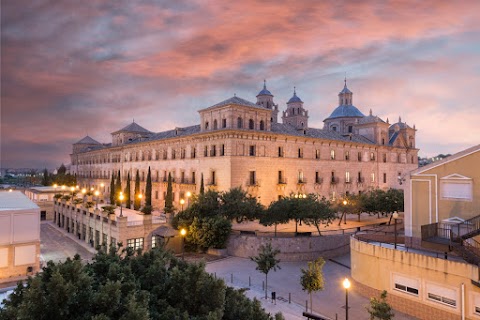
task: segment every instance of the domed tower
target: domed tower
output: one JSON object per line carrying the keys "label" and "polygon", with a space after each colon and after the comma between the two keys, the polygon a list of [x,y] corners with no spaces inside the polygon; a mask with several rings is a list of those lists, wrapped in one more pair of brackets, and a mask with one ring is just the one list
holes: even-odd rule
{"label": "domed tower", "polygon": [[283,112],[282,120],[284,124],[288,124],[294,127],[298,130],[304,129],[308,128],[308,111],[303,108],[303,102],[296,94],[296,89],[294,86],[294,94],[287,103],[287,110]]}
{"label": "domed tower", "polygon": [[352,104],[353,100],[352,98],[353,94],[347,87],[345,78],[345,82],[343,90],[338,94],[339,98],[339,105],[332,113],[329,117],[324,120],[324,129],[331,131],[336,131],[345,134],[353,133],[354,126],[361,118],[366,117]]}
{"label": "domed tower", "polygon": [[277,120],[278,114],[278,105],[273,102],[273,96],[270,91],[266,88],[266,80],[264,80],[264,84],[263,89],[259,92],[257,96],[257,100],[256,104],[265,108],[272,110],[271,114],[271,123],[276,123],[279,121]]}

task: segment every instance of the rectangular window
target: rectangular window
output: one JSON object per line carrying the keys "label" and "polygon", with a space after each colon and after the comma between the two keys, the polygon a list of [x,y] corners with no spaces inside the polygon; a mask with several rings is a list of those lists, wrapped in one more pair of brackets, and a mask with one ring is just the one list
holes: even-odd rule
{"label": "rectangular window", "polygon": [[144,239],[145,238],[136,238],[132,239],[127,239],[127,247],[130,247],[134,249],[135,250],[139,249],[143,249]]}
{"label": "rectangular window", "polygon": [[383,183],[387,183],[387,174],[385,173],[383,173]]}
{"label": "rectangular window", "polygon": [[298,158],[303,158],[303,151],[300,147],[298,150]]}
{"label": "rectangular window", "polygon": [[204,149],[204,156],[207,157],[208,157],[208,146],[205,146]]}
{"label": "rectangular window", "polygon": [[176,150],[174,150],[172,149],[171,157],[172,159],[176,159]]}
{"label": "rectangular window", "polygon": [[418,280],[413,279],[403,276],[397,274],[393,274],[393,282],[394,286],[393,286],[395,290],[400,291],[413,295],[418,296],[419,291],[418,289],[419,285]]}
{"label": "rectangular window", "polygon": [[155,199],[158,200],[158,195],[159,195],[157,190],[156,192],[155,190]]}
{"label": "rectangular window", "polygon": [[315,183],[317,184],[321,184],[323,181],[321,177],[320,178],[320,174],[317,170],[315,173]]}
{"label": "rectangular window", "polygon": [[456,304],[457,294],[455,290],[451,289],[431,283],[427,283],[426,287],[427,297],[428,300],[449,306],[454,308],[458,305]]}
{"label": "rectangular window", "polygon": [[216,156],[216,146],[214,145],[210,147],[212,148],[211,149],[210,154],[212,157]]}
{"label": "rectangular window", "polygon": [[211,182],[210,184],[212,185],[216,185],[216,173],[217,172],[213,171],[211,173]]}
{"label": "rectangular window", "polygon": [[362,160],[362,153],[360,152],[358,152],[357,158],[360,163]]}
{"label": "rectangular window", "polygon": [[316,160],[320,159],[320,150],[316,149],[315,152],[315,159],[318,159]]}
{"label": "rectangular window", "polygon": [[303,171],[299,171],[298,174],[298,183],[305,183],[305,180]]}
{"label": "rectangular window", "polygon": [[383,156],[383,162],[386,163],[387,161],[387,154],[384,153]]}
{"label": "rectangular window", "polygon": [[192,173],[192,184],[195,184],[196,182],[196,174],[194,170]]}
{"label": "rectangular window", "polygon": [[335,150],[331,150],[330,154],[331,158],[331,160],[335,160]]}
{"label": "rectangular window", "polygon": [[441,199],[445,200],[449,200],[472,201],[473,197],[473,185],[471,180],[466,180],[462,181],[464,179],[453,179],[449,181],[441,181],[440,185],[440,189]]}
{"label": "rectangular window", "polygon": [[335,176],[335,172],[333,170],[331,173],[331,184],[335,184],[337,181]]}
{"label": "rectangular window", "polygon": [[255,156],[256,150],[255,146],[254,145],[250,145],[252,146],[249,146],[249,155],[251,156]]}
{"label": "rectangular window", "polygon": [[103,233],[102,236],[102,246],[106,246],[108,242],[108,237],[106,233]]}
{"label": "rectangular window", "polygon": [[346,183],[350,183],[351,182],[350,179],[350,172],[347,171],[345,174],[345,181]]}
{"label": "rectangular window", "polygon": [[256,172],[254,171],[250,171],[249,174],[249,185],[252,185],[250,186],[256,185]]}
{"label": "rectangular window", "polygon": [[364,181],[363,182],[363,178],[360,171],[359,173],[358,171],[357,182],[358,183],[363,183]]}
{"label": "rectangular window", "polygon": [[375,161],[375,154],[376,153],[372,152],[370,154],[370,159],[371,161]]}
{"label": "rectangular window", "polygon": [[285,184],[285,180],[284,178],[283,171],[278,171],[278,184]]}
{"label": "rectangular window", "polygon": [[283,147],[278,147],[278,157],[283,157],[284,156]]}
{"label": "rectangular window", "polygon": [[375,182],[375,173],[371,173],[371,181],[372,183]]}
{"label": "rectangular window", "polygon": [[349,151],[345,151],[345,160],[348,161],[349,161]]}
{"label": "rectangular window", "polygon": [[157,246],[157,236],[153,235],[152,238],[152,242],[151,247],[154,248]]}
{"label": "rectangular window", "polygon": [[110,246],[115,246],[116,248],[117,244],[116,238],[112,237],[110,239]]}
{"label": "rectangular window", "polygon": [[185,183],[185,172],[183,171],[181,171],[180,182],[181,183]]}
{"label": "rectangular window", "polygon": [[192,148],[191,154],[191,158],[194,158],[192,159],[196,158],[196,148],[194,148],[196,147]]}
{"label": "rectangular window", "polygon": [[224,156],[225,154],[225,146],[223,143],[221,146],[220,152],[220,156]]}
{"label": "rectangular window", "polygon": [[226,128],[227,126],[227,120],[226,119],[222,119],[222,128]]}

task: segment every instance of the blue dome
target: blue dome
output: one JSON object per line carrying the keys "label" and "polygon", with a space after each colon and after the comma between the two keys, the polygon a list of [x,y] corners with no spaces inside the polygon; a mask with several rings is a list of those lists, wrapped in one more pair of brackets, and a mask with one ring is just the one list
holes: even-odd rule
{"label": "blue dome", "polygon": [[262,95],[266,95],[273,96],[270,91],[265,88],[263,89],[259,92],[257,96]]}
{"label": "blue dome", "polygon": [[294,86],[294,93],[293,95],[287,103],[287,104],[299,102],[302,103],[304,102],[296,95],[296,89]]}
{"label": "blue dome", "polygon": [[338,106],[326,120],[329,119],[347,117],[358,117],[362,118],[365,117],[355,106],[351,105],[340,105],[342,106]]}

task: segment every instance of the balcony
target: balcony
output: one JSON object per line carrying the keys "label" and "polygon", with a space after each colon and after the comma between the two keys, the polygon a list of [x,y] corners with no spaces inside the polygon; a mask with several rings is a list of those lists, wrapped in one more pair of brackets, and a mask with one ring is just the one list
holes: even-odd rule
{"label": "balcony", "polygon": [[339,178],[337,177],[331,177],[330,182],[331,185],[335,185],[339,183]]}
{"label": "balcony", "polygon": [[280,185],[286,185],[287,183],[287,179],[285,178],[279,178],[277,184]]}
{"label": "balcony", "polygon": [[323,182],[323,178],[319,177],[316,177],[315,182],[315,184],[322,184]]}
{"label": "balcony", "polygon": [[246,183],[246,186],[249,187],[259,187],[260,185],[260,183],[258,179],[248,179]]}
{"label": "balcony", "polygon": [[359,177],[359,179],[358,177],[356,181],[357,183],[358,184],[363,184],[364,182],[364,178],[363,177]]}
{"label": "balcony", "polygon": [[297,180],[297,184],[300,185],[306,184],[307,182],[305,178],[298,178]]}

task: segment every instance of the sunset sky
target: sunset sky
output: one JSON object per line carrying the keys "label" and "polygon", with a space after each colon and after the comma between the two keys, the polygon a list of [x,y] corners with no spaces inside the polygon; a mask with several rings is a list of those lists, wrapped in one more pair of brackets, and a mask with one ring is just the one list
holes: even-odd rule
{"label": "sunset sky", "polygon": [[1,1],[1,167],[19,167],[54,168],[69,161],[73,143],[88,135],[100,142],[111,142],[110,134],[133,121],[154,132],[198,124],[198,111],[235,95],[254,102],[265,78],[276,102],[283,111],[295,87],[310,115],[309,126],[318,128],[338,104],[338,92],[342,89],[345,72],[353,95],[353,104],[365,114],[370,111],[393,124],[399,118],[417,128],[417,145],[420,157],[446,153],[455,153],[480,142],[480,1],[303,1],[206,1],[202,0],[168,1],[97,0],[75,1]]}

